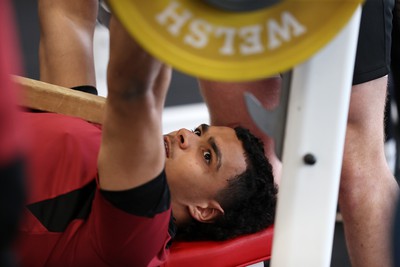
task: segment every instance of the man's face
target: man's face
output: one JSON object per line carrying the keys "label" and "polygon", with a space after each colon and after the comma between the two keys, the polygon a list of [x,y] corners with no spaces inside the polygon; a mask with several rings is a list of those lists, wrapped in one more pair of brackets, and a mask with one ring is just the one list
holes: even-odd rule
{"label": "man's face", "polygon": [[244,152],[241,141],[237,137],[233,129],[226,127],[216,127],[203,124],[193,131],[183,129],[168,134],[164,136],[164,140],[166,149],[166,171],[168,183],[171,191],[172,199],[175,203],[201,205],[202,201],[214,200],[217,192],[227,186],[227,180],[245,171],[246,167]]}

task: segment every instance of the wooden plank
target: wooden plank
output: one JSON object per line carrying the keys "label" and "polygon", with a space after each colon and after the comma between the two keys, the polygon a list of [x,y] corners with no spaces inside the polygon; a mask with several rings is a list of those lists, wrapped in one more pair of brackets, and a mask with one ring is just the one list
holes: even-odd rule
{"label": "wooden plank", "polygon": [[104,107],[106,98],[60,86],[55,85],[19,76],[13,76],[13,80],[19,85],[22,91],[22,106],[34,109],[62,114],[81,118],[88,121],[101,124],[103,120]]}

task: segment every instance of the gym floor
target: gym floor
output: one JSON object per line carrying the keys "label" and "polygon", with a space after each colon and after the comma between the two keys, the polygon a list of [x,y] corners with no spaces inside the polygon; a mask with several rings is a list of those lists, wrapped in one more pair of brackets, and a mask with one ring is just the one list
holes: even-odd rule
{"label": "gym floor", "polygon": [[[203,102],[195,79],[179,72],[175,72],[167,98],[166,105],[166,112],[164,118],[164,133],[182,127],[192,128],[199,124],[208,121],[208,115],[207,110]],[[39,28],[37,10],[37,1],[13,0],[16,21],[19,34],[20,48],[22,53],[23,65],[23,76],[35,79],[39,79],[38,57],[39,33]],[[108,54],[106,51],[108,47],[108,43],[107,39],[108,35],[107,30],[99,25],[95,35],[95,55],[99,94],[106,97],[105,80],[105,72]],[[351,266],[349,262],[344,239],[343,223],[337,222],[335,228],[335,232],[331,265],[333,267],[344,267]],[[182,114],[186,115],[183,118]]]}

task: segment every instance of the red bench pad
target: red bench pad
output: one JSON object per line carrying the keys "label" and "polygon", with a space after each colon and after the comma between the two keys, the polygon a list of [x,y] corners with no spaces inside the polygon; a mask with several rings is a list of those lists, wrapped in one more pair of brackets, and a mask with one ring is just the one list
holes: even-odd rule
{"label": "red bench pad", "polygon": [[172,245],[170,251],[170,256],[168,260],[163,266],[166,267],[210,267],[233,266],[245,266],[270,259],[271,253],[273,234],[273,228],[272,226],[262,231],[254,234],[239,237],[231,240],[218,242],[210,241],[186,242],[175,241]]}

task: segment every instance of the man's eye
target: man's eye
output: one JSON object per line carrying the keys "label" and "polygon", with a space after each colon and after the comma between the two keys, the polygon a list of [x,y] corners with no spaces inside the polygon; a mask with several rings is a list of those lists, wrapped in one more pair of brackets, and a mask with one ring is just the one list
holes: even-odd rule
{"label": "man's eye", "polygon": [[208,151],[204,151],[203,154],[203,156],[207,163],[208,165],[211,161],[211,153]]}
{"label": "man's eye", "polygon": [[201,131],[197,128],[191,131],[193,132],[193,133],[199,136],[201,136]]}

